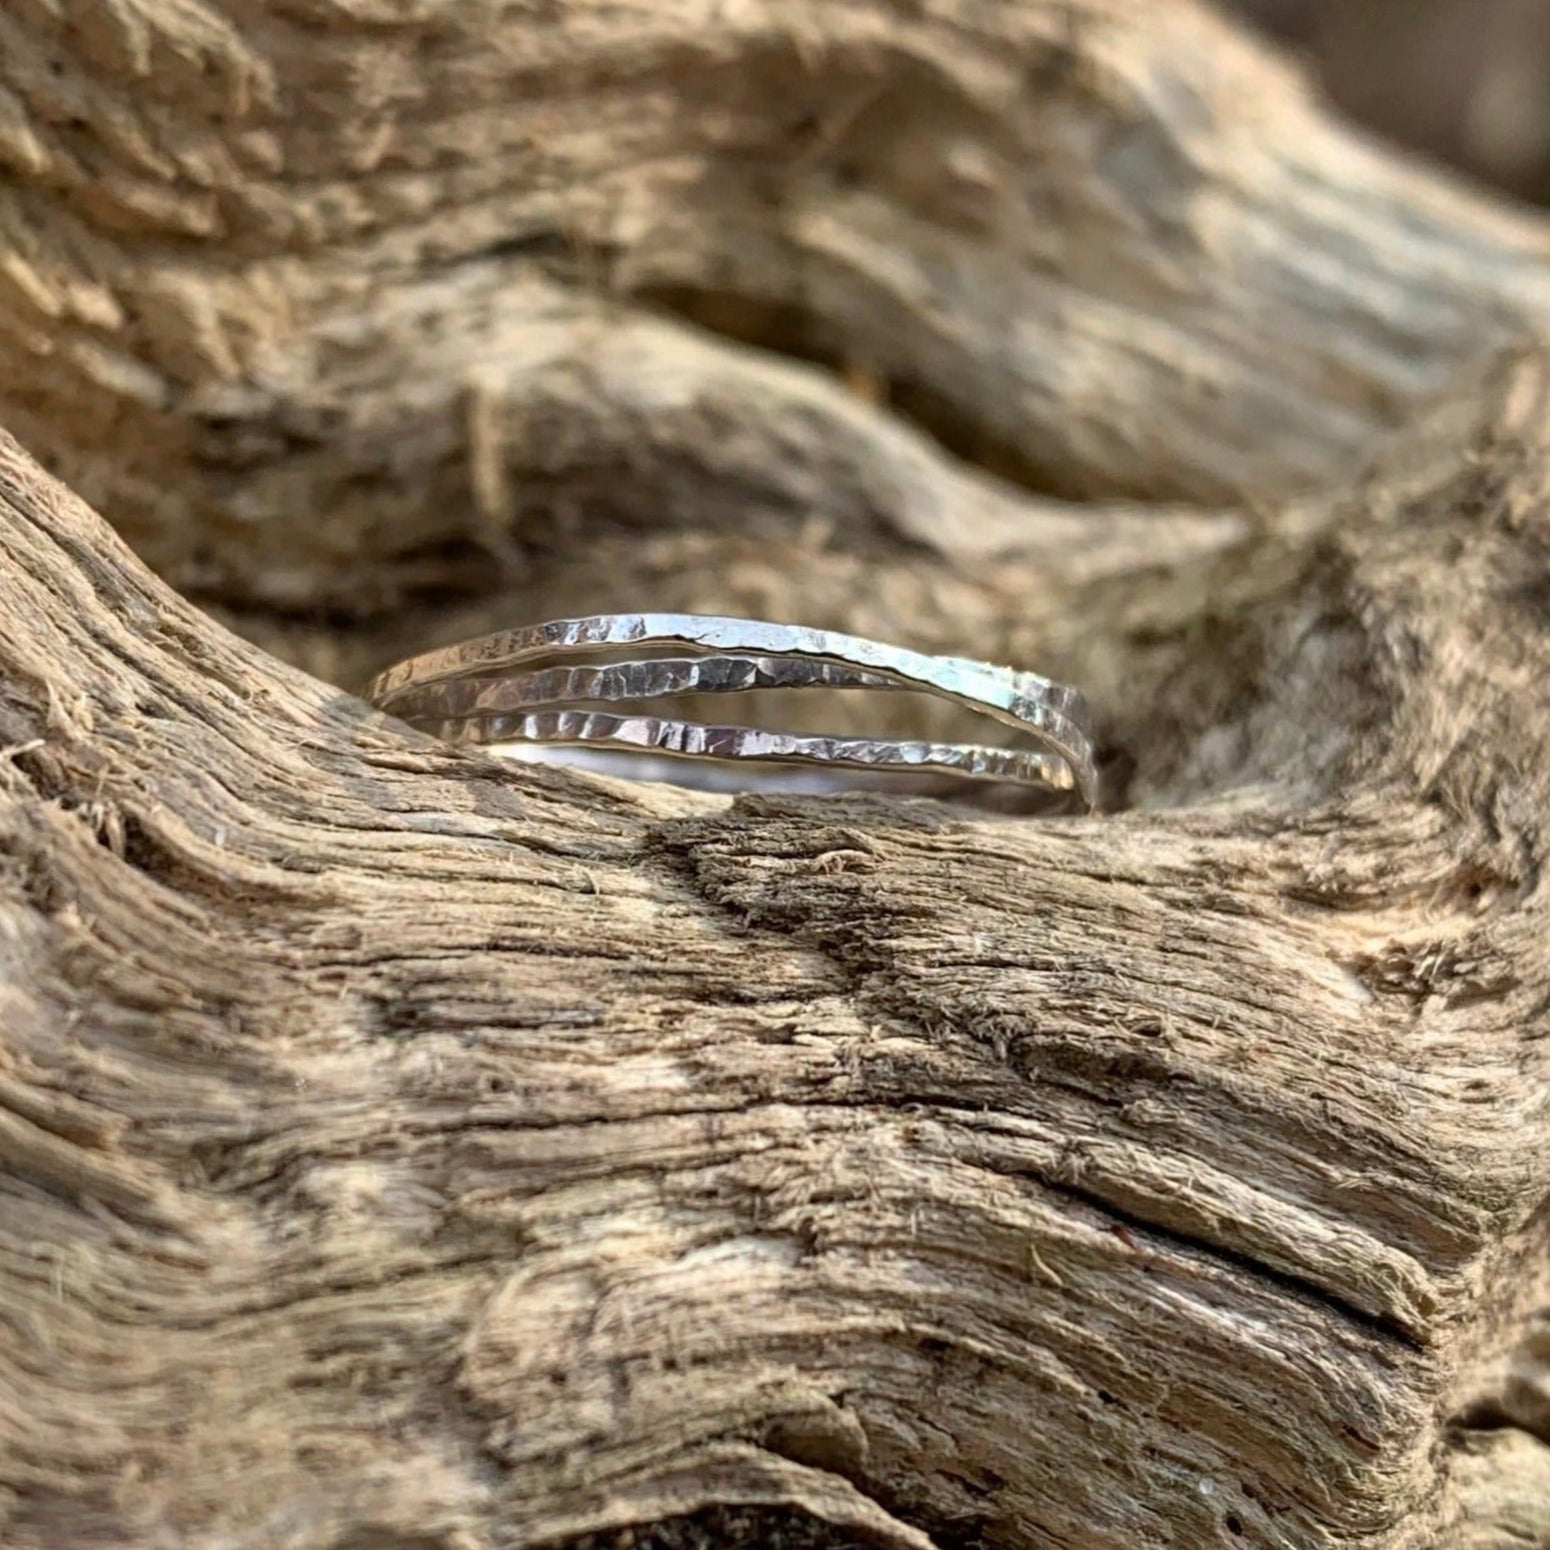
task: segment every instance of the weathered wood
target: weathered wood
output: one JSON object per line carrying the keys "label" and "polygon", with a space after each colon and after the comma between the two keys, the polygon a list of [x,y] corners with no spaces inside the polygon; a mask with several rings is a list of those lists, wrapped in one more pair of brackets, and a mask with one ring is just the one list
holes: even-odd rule
{"label": "weathered wood", "polygon": [[1034,826],[879,800],[724,800],[509,767],[426,744],[222,633],[131,563],[99,523],[8,444],[1,478],[0,671],[6,763],[6,1208],[0,1278],[8,1543],[394,1544],[519,1544],[731,1502],[782,1503],[901,1545],[939,1543],[1444,1544],[1461,1521],[1479,1544],[1508,1544],[1511,1513],[1545,1532],[1543,1417],[1529,1326],[1547,1294],[1544,841],[1548,366],[1536,355],[1503,369],[1450,438],[1429,428],[1297,547],[1261,534],[1238,557],[1262,594],[1163,678],[1139,766],[1184,806]]}
{"label": "weathered wood", "polygon": [[[1550,321],[1546,231],[1372,150],[1319,115],[1291,70],[1188,2],[808,0],[748,7],[703,0],[527,5],[346,2],[55,5],[27,0],[0,17],[0,153],[13,175],[0,194],[0,420],[113,519],[165,577],[200,596],[362,614],[420,587],[475,585],[512,541],[552,547],[558,517],[660,531],[758,519],[783,536],[811,497],[737,501],[703,471],[704,440],[658,448],[640,417],[720,417],[717,443],[767,436],[760,365],[680,320],[806,349],[887,384],[894,401],[959,446],[1050,493],[1265,501],[1355,470],[1373,439],[1480,350]],[[868,488],[874,521],[952,526],[930,482],[915,496]],[[897,435],[882,416],[854,404],[829,437]],[[621,424],[570,412],[591,397],[634,413]],[[832,412],[810,400],[794,427],[823,435]],[[614,326],[624,311],[639,351],[623,366]],[[637,314],[653,302],[679,315],[647,324]],[[841,543],[860,534],[841,503]]]}
{"label": "weathered wood", "polygon": [[[218,627],[133,561],[104,525],[7,438],[0,467],[0,1536],[9,1545],[491,1550],[664,1523],[662,1543],[1518,1548],[1550,1539],[1550,1060],[1543,857],[1550,804],[1550,356],[1534,344],[1460,376],[1476,352],[1532,332],[1550,312],[1546,230],[1362,147],[1321,117],[1288,70],[1187,4],[495,4],[23,5],[0,16],[0,419],[91,495],[164,575],[339,684],[413,639],[610,603],[743,609],[1023,660],[1081,683],[1106,711],[1108,814],[1030,824],[917,801],[721,797],[505,765],[431,744]],[[346,626],[264,613],[327,606]]]}

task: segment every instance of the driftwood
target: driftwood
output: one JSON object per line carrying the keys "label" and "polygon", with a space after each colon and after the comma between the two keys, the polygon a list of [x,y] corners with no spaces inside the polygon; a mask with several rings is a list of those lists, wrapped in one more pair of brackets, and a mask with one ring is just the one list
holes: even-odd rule
{"label": "driftwood", "polygon": [[[1187,3],[724,2],[22,1],[0,19],[0,410],[0,633],[0,1541],[9,1546],[478,1550],[545,1545],[1518,1547],[1550,1543],[1550,955],[1543,883],[1550,761],[1550,230],[1360,143],[1325,118],[1291,69]],[[387,655],[490,624],[643,601],[800,619],[1027,663],[1082,684],[1106,712],[1107,812],[1039,822],[873,796],[729,798],[506,764],[430,743],[251,641],[348,687]],[[164,582],[20,447],[95,501]]]}

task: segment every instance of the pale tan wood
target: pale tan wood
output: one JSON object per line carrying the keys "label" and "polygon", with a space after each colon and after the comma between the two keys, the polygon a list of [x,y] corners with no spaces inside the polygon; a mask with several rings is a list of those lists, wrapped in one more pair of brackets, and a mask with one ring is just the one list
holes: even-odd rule
{"label": "pale tan wood", "polygon": [[[0,413],[13,431],[99,504],[165,576],[199,595],[363,613],[424,584],[469,585],[517,540],[543,542],[563,509],[638,527],[699,527],[727,503],[646,438],[608,478],[546,491],[547,475],[620,457],[620,433],[564,417],[601,369],[585,337],[609,339],[622,308],[646,350],[636,369],[681,404],[726,394],[743,358],[715,356],[685,322],[640,320],[652,304],[719,330],[804,344],[892,394],[951,440],[1050,493],[1234,502],[1316,485],[1358,467],[1372,440],[1474,355],[1550,320],[1546,231],[1370,148],[1319,113],[1293,71],[1187,0],[1033,0],[1029,3],[791,0],[776,7],[684,0],[542,5],[120,0],[99,6],[24,0],[0,19],[0,241]],[[721,440],[759,434],[758,377],[728,402]],[[784,501],[756,512],[772,539],[791,530]]]}
{"label": "pale tan wood", "polygon": [[[1545,1294],[1544,937],[1538,863],[1545,810],[1543,524],[1550,367],[1537,355],[1504,367],[1445,439],[1429,425],[1297,549],[1260,535],[1237,558],[1260,595],[1156,681],[1155,739],[1134,744],[1156,810],[1037,825],[875,799],[723,799],[504,766],[430,745],[223,634],[130,562],[99,523],[9,445],[3,475],[0,655],[7,779],[5,1370],[11,1544],[185,1542],[518,1544],[730,1502],[780,1504],[902,1544],[957,1543],[974,1523],[995,1543],[1434,1544],[1450,1522],[1493,1545],[1526,1513],[1520,1459],[1541,1471],[1530,1323]],[[1108,647],[1151,680],[1150,652],[1114,629]],[[1089,617],[1112,578],[1065,600]]]}
{"label": "pale tan wood", "polygon": [[[230,636],[132,560],[106,526],[8,439],[0,451],[0,1540],[7,1545],[472,1550],[565,1543],[1013,1546],[1521,1547],[1550,1537],[1544,1312],[1550,1298],[1545,842],[1550,718],[1550,358],[1528,341],[1550,299],[1545,228],[1360,145],[1324,118],[1289,69],[1188,4],[432,4],[22,5],[0,20],[0,413],[174,582],[320,679]],[[641,600],[827,623],[1029,663],[1082,683],[1104,710],[1109,812],[1050,824],[875,797],[728,799],[505,765],[419,740],[340,690],[392,652],[483,626]]]}

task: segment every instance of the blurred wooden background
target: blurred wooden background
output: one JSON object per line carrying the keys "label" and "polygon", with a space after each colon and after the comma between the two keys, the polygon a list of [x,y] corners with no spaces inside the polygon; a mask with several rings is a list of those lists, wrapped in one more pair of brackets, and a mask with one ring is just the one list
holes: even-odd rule
{"label": "blurred wooden background", "polygon": [[1278,38],[1305,53],[1321,77],[1328,95],[1346,112],[1385,136],[1417,147],[1518,196],[1550,204],[1550,0],[1233,0],[1236,8]]}

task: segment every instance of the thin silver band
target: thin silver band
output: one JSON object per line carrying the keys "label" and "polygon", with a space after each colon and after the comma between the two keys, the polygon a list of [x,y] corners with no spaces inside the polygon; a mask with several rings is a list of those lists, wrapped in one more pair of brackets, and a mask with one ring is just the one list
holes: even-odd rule
{"label": "thin silver band", "polygon": [[[1089,714],[1078,691],[1035,675],[964,658],[936,657],[845,634],[748,620],[692,615],[598,615],[504,631],[407,660],[376,676],[366,693],[378,706],[452,742],[580,744],[721,760],[755,760],[889,771],[936,772],[1071,792],[1090,808],[1097,792]],[[1036,746],[1014,748],[882,738],[803,735],[580,707],[680,694],[822,687],[920,691],[946,698],[1018,730]],[[544,665],[551,659],[594,655],[611,651],[617,660],[602,664]],[[632,657],[618,648],[675,648],[696,654]]]}

